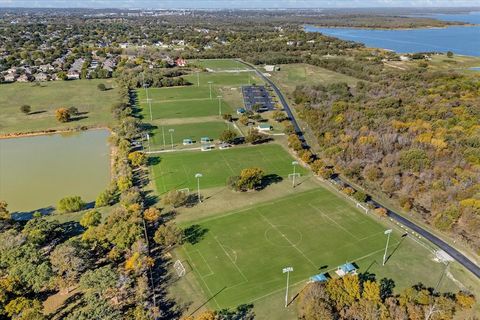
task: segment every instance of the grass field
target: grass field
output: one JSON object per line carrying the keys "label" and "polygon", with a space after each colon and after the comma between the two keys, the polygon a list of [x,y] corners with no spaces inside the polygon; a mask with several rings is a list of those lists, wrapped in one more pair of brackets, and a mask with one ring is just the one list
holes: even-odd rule
{"label": "grass field", "polygon": [[[114,80],[90,80],[60,81],[43,83],[39,86],[35,86],[31,83],[0,84],[0,134],[39,131],[50,129],[65,129],[80,126],[106,126],[112,122],[110,110],[113,103],[117,101],[117,90],[113,89],[101,92],[97,88],[98,83],[103,83],[109,86],[114,86]],[[77,107],[82,114],[73,121],[66,123],[59,123],[55,118],[54,111],[61,107]],[[19,109],[24,104],[31,106],[32,112],[28,115],[21,113]]]}
{"label": "grass field", "polygon": [[297,85],[303,85],[326,84],[338,82],[345,82],[350,85],[354,85],[357,83],[358,79],[338,73],[326,69],[311,65],[305,64],[290,64],[288,65],[280,65],[280,71],[270,72],[272,76],[272,80],[284,90],[286,90],[286,93],[291,93]]}
{"label": "grass field", "polygon": [[[239,147],[226,150],[215,150],[207,152],[190,151],[164,154],[160,155],[160,162],[152,167],[157,190],[160,194],[173,189],[178,189],[187,188],[194,189],[197,185],[194,176],[197,173],[202,173],[201,188],[207,188],[220,186],[224,186],[228,177],[239,174],[242,169],[250,167],[260,167],[269,175],[275,174],[283,178],[287,178],[288,174],[292,172],[292,167],[291,163],[293,159],[281,146],[273,144],[250,147]],[[297,167],[298,172],[305,174],[305,169]]]}
{"label": "grass field", "polygon": [[[182,146],[183,139],[191,139],[199,146],[201,137],[208,137],[211,139],[217,140],[222,132],[228,128],[228,123],[221,121],[213,121],[209,122],[204,122],[168,125],[163,126],[167,148],[171,148],[172,138],[173,136],[173,144]],[[156,129],[153,130],[150,141],[152,150],[158,149],[159,147],[163,147],[163,136],[162,125],[158,125]],[[174,131],[171,136],[169,129],[173,129]]]}
{"label": "grass field", "polygon": [[[210,95],[208,88],[202,87],[204,86],[199,87],[191,85],[191,86],[172,87],[160,88],[149,88],[148,91],[149,98],[152,99],[152,103],[163,101],[183,100],[196,99],[209,99]],[[140,104],[146,104],[146,90],[137,90],[137,94]],[[216,92],[213,88],[212,92],[212,96],[216,97]]]}
{"label": "grass field", "polygon": [[211,81],[213,86],[239,86],[246,85],[254,83],[264,83],[261,79],[257,77],[255,73],[253,71],[249,72],[214,72],[216,73],[208,72],[203,72],[198,74],[194,73],[185,76],[183,77],[195,85],[196,87],[198,83],[198,78],[200,81],[200,87],[208,87],[208,82]]}
{"label": "grass field", "polygon": [[245,70],[249,68],[245,65],[235,60],[229,59],[199,59],[197,60],[190,60],[189,62],[197,65],[217,71],[226,70]]}
{"label": "grass field", "polygon": [[[357,264],[360,272],[368,272],[376,274],[377,278],[384,277],[394,278],[397,289],[410,286],[420,281],[429,286],[434,286],[442,274],[444,264],[433,262],[430,251],[409,238],[402,238],[400,232],[395,231],[391,238],[388,255],[392,255],[385,266],[380,266],[386,239],[384,232],[386,227],[357,210],[342,198],[322,188],[290,196],[265,204],[184,225],[196,230],[188,243],[178,250],[183,257],[187,272],[193,273],[203,289],[205,300],[213,296],[209,306],[217,309],[236,306],[243,303],[255,302],[284,289],[286,276],[282,274],[282,267],[291,266],[295,269],[290,276],[290,283],[296,289],[290,293],[292,298],[311,275],[327,271],[331,276],[335,276],[336,267],[346,262],[353,262]],[[443,279],[442,290],[458,290],[455,284],[449,279]],[[278,304],[281,309],[281,299]]]}
{"label": "grass field", "polygon": [[[177,100],[161,102],[151,102],[152,110],[152,116],[153,120],[158,119],[170,119],[179,118],[200,117],[218,115],[220,108],[218,99],[211,99],[207,98],[205,99]],[[150,113],[148,104],[144,103],[142,106],[142,115],[146,121],[150,120]],[[221,113],[231,113],[234,111],[229,104],[222,100],[221,103]]]}

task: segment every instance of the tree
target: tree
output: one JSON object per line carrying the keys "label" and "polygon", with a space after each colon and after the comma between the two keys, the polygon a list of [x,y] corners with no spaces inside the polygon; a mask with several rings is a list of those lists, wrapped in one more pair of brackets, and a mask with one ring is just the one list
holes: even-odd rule
{"label": "tree", "polygon": [[286,118],[286,117],[285,113],[279,110],[275,110],[274,112],[273,110],[272,116],[275,121],[280,122],[284,121]]}
{"label": "tree", "polygon": [[95,203],[95,207],[99,207],[108,206],[114,203],[114,202],[116,198],[115,193],[116,185],[115,188],[110,188],[101,192],[97,197]]}
{"label": "tree", "polygon": [[175,208],[180,207],[186,204],[187,200],[187,193],[176,190],[172,190],[165,194],[162,198],[162,204],[165,205],[170,205],[174,207]]}
{"label": "tree", "polygon": [[257,188],[261,185],[263,178],[265,174],[263,170],[259,168],[254,167],[252,168],[247,168],[242,170],[236,181],[236,190],[245,191],[249,190],[253,190]]}
{"label": "tree", "polygon": [[447,51],[447,56],[448,58],[452,58],[454,55],[452,51]]}
{"label": "tree", "polygon": [[144,219],[149,222],[155,222],[159,220],[160,219],[160,215],[161,213],[159,209],[154,207],[149,207],[151,208],[146,209],[143,214]]}
{"label": "tree", "polygon": [[79,114],[79,112],[78,108],[74,107],[70,107],[69,106],[68,111],[71,116],[75,116]]}
{"label": "tree", "polygon": [[57,121],[62,122],[64,123],[69,121],[71,117],[70,113],[69,113],[68,109],[64,108],[60,108],[55,111],[55,114]]}
{"label": "tree", "polygon": [[38,244],[40,245],[45,244],[51,241],[55,238],[63,231],[58,222],[56,221],[49,221],[44,218],[33,218],[28,221],[25,225],[21,233],[26,236],[28,240],[32,243]]}
{"label": "tree", "polygon": [[387,217],[387,210],[385,208],[381,207],[374,209],[374,211],[378,216],[384,218],[382,217]]}
{"label": "tree", "polygon": [[106,91],[106,87],[105,84],[101,83],[97,85],[98,90],[102,91]]}
{"label": "tree", "polygon": [[4,201],[0,201],[0,220],[9,220],[11,219],[11,215],[7,208],[8,206],[8,204]]}
{"label": "tree", "polygon": [[236,132],[232,130],[228,129],[222,132],[219,137],[219,140],[228,143],[233,143],[235,140],[237,136]]}
{"label": "tree", "polygon": [[360,202],[366,202],[367,198],[367,194],[363,193],[365,192],[360,191],[356,191],[353,195],[353,198]]}
{"label": "tree", "polygon": [[136,151],[129,153],[128,158],[130,162],[134,167],[138,167],[143,165],[146,163],[147,159],[147,157],[145,153],[137,151]]}
{"label": "tree", "polygon": [[40,301],[35,299],[28,299],[24,297],[19,297],[12,300],[5,306],[5,310],[8,316],[13,319],[18,320],[42,320],[47,318],[43,314],[43,307]]}
{"label": "tree", "polygon": [[246,126],[248,125],[250,121],[248,116],[246,115],[241,115],[239,119],[239,121],[242,125]]}
{"label": "tree", "polygon": [[97,226],[101,223],[101,219],[102,217],[101,213],[95,210],[88,210],[82,217],[79,224],[85,228],[88,228],[93,226]]}
{"label": "tree", "polygon": [[57,208],[60,212],[64,213],[71,212],[75,212],[79,211],[83,209],[85,205],[85,203],[81,198],[80,196],[71,196],[63,198],[58,202]]}
{"label": "tree", "polygon": [[325,289],[325,284],[315,283],[306,284],[308,285],[300,292],[298,299],[298,315],[299,319],[308,320],[331,320],[335,319],[331,301]]}
{"label": "tree", "polygon": [[29,105],[23,105],[20,107],[20,111],[25,114],[28,115],[31,111],[31,106]]}
{"label": "tree", "polygon": [[380,295],[380,287],[377,282],[368,280],[364,282],[363,283],[363,287],[362,298],[366,299],[368,301],[379,303],[381,302]]}
{"label": "tree", "polygon": [[233,120],[233,116],[230,114],[223,114],[222,116],[223,120],[230,122],[234,121]]}
{"label": "tree", "polygon": [[50,255],[50,261],[52,265],[52,270],[57,274],[57,282],[60,287],[68,290],[68,288],[76,284],[82,272],[87,269],[89,264],[88,253],[77,240],[73,240],[61,244],[56,247],[55,248]]}
{"label": "tree", "polygon": [[162,225],[156,230],[153,238],[156,243],[163,247],[169,247],[173,246],[182,242],[182,236],[183,234],[181,230],[177,227],[175,223],[167,224]]}
{"label": "tree", "polygon": [[261,142],[265,140],[266,136],[255,129],[251,129],[253,130],[250,130],[245,140],[247,143],[256,144]]}

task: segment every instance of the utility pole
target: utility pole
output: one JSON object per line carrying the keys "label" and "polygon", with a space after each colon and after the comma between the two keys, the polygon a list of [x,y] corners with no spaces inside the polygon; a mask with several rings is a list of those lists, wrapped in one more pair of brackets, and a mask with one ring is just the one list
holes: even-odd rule
{"label": "utility pole", "polygon": [[197,70],[197,87],[201,86],[200,85],[200,82],[199,73]]}
{"label": "utility pole", "polygon": [[385,249],[383,258],[383,262],[382,264],[384,267],[386,260],[386,258],[388,247],[390,236],[391,232],[392,234],[392,229],[388,229],[383,233],[387,235],[387,240]]}
{"label": "utility pole", "polygon": [[172,150],[174,149],[173,136],[173,134],[175,130],[173,129],[169,129],[169,131],[171,138],[171,146]]}
{"label": "utility pole", "polygon": [[282,271],[284,274],[287,273],[287,283],[286,287],[285,302],[285,309],[288,305],[288,298],[289,280],[289,273],[292,272],[293,272],[293,267],[286,267],[282,269]]}
{"label": "utility pole", "polygon": [[211,100],[212,98],[212,86],[213,82],[212,81],[208,81],[209,86],[210,98]]}
{"label": "utility pole", "polygon": [[298,161],[292,161],[293,170],[292,183],[292,187],[295,188],[295,184],[296,170],[296,166],[298,163]]}
{"label": "utility pole", "polygon": [[162,124],[162,128],[163,144],[163,149],[166,149],[166,144],[165,133],[165,129],[163,125]]}
{"label": "utility pole", "polygon": [[217,96],[219,104],[219,116],[223,115],[222,114],[221,101],[222,96]]}

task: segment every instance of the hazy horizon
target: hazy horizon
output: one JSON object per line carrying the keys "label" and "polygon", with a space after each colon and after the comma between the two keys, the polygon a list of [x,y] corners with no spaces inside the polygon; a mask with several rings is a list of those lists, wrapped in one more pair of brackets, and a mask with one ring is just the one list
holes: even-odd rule
{"label": "hazy horizon", "polygon": [[247,1],[219,0],[164,0],[160,1],[144,0],[0,0],[0,7],[7,8],[13,8],[17,7],[26,8],[86,8],[99,9],[104,8],[135,9],[260,9],[327,8],[406,8],[413,7],[434,8],[475,7],[480,5],[478,2],[463,0],[411,0],[407,1],[401,0],[305,0],[251,0]]}

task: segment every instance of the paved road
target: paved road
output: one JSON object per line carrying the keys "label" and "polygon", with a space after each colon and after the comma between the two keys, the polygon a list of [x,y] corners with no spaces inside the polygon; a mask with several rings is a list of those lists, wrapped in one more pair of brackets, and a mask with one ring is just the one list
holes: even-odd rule
{"label": "paved road", "polygon": [[[387,208],[386,207],[388,216],[422,236],[443,250],[459,263],[474,274],[478,278],[480,278],[480,267],[460,252],[433,234],[399,214]],[[268,83],[274,90],[279,98],[295,129],[295,130],[303,144],[307,147],[307,144],[303,134],[286,100],[281,92],[273,82],[261,72],[252,65],[251,65],[240,60],[239,61],[254,69],[258,75]],[[375,201],[372,202],[377,206],[383,207],[382,205]],[[342,180],[342,182],[348,185],[348,182]],[[339,176],[337,179],[341,179]]]}

